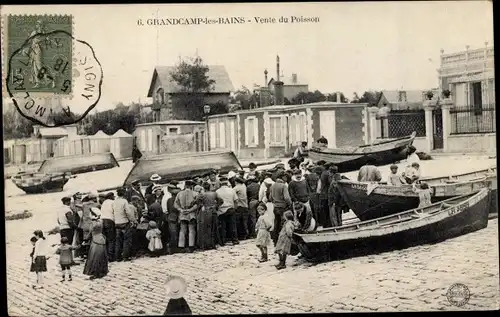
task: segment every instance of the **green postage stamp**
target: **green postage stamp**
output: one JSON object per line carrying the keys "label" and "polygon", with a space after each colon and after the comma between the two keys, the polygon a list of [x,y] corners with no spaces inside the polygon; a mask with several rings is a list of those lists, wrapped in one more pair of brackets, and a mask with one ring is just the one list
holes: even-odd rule
{"label": "green postage stamp", "polygon": [[72,93],[73,34],[73,19],[71,15],[8,15],[4,20],[3,34],[4,38],[4,52],[3,61],[8,63],[5,76],[11,94],[26,92],[32,95],[41,97],[61,95],[61,97],[69,97]]}

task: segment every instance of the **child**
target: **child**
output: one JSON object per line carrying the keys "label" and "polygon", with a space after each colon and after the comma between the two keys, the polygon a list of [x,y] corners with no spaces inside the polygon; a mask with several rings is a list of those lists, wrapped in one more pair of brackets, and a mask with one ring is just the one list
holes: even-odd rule
{"label": "child", "polygon": [[279,234],[278,239],[276,245],[275,251],[279,256],[279,264],[276,265],[276,268],[279,270],[286,268],[286,256],[290,253],[292,241],[292,237],[295,226],[294,225],[294,217],[292,212],[289,210],[284,213],[283,219],[284,217],[285,222]]}
{"label": "child", "polygon": [[413,191],[417,193],[418,193],[420,202],[418,208],[422,208],[428,206],[432,204],[431,199],[431,193],[432,189],[430,189],[427,183],[421,183],[420,185],[420,189],[417,188],[415,183],[413,183]]}
{"label": "child", "polygon": [[420,176],[420,165],[417,163],[412,163],[411,165],[407,167],[406,172],[402,174],[408,184],[417,183],[419,182]]}
{"label": "child", "polygon": [[65,281],[66,270],[68,274],[68,281],[72,281],[71,265],[73,262],[73,253],[72,251],[76,249],[76,247],[69,245],[69,241],[67,237],[63,237],[62,239],[61,237],[61,246],[57,247],[56,254],[59,254],[59,263],[61,267],[62,273],[62,278],[61,282]]}
{"label": "child", "polygon": [[31,261],[29,262],[31,263],[30,268],[30,272],[35,272],[34,256],[35,249],[35,245],[37,241],[37,239],[36,237],[32,237],[30,240],[32,244],[33,248],[31,253],[30,254]]}
{"label": "child", "polygon": [[188,303],[184,298],[184,296],[187,290],[187,285],[184,279],[180,277],[176,276],[170,276],[167,280],[167,295],[169,299],[166,309],[163,314],[164,316],[169,315],[192,315],[192,312]]}
{"label": "child", "polygon": [[102,232],[103,227],[101,221],[95,221],[92,226],[92,234],[90,247],[89,251],[83,272],[83,274],[90,276],[90,279],[101,278],[107,275],[108,271],[108,257],[106,249],[106,239]]}
{"label": "child", "polygon": [[398,186],[400,186],[406,183],[398,173],[398,166],[393,164],[393,165],[390,166],[391,173],[389,176],[389,185]]}
{"label": "child", "polygon": [[265,216],[267,209],[266,204],[261,202],[258,206],[257,209],[258,214],[260,215],[257,221],[255,231],[257,231],[256,245],[260,249],[262,256],[258,261],[261,262],[267,262],[268,260],[267,246],[270,244],[271,240],[270,232],[272,224],[269,220],[269,218]]}
{"label": "child", "polygon": [[33,268],[37,275],[37,282],[38,288],[35,284],[33,287],[34,289],[39,288],[43,288],[43,272],[47,271],[46,261],[48,257],[48,252],[49,252],[46,240],[41,230],[35,230],[34,235],[37,240],[35,244],[32,263],[33,263]]}
{"label": "child", "polygon": [[159,255],[159,251],[163,250],[163,245],[161,239],[161,232],[157,227],[157,225],[155,221],[150,221],[149,224],[149,229],[146,234],[146,238],[147,240],[148,238],[149,242],[148,248],[154,256],[158,257]]}

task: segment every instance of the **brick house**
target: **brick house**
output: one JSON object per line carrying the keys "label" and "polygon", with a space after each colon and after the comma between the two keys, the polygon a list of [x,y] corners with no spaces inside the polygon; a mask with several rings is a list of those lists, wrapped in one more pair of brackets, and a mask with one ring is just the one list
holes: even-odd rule
{"label": "brick house", "polygon": [[[284,78],[283,83],[283,93],[284,97],[290,101],[296,96],[300,93],[305,93],[309,92],[309,88],[308,84],[303,81],[299,82],[297,74],[293,73],[291,78]],[[274,87],[275,79],[271,78],[267,85],[270,90],[274,92]]]}
{"label": "brick house", "polygon": [[260,159],[290,155],[301,141],[306,141],[310,145],[322,135],[328,139],[330,147],[356,146],[368,143],[369,131],[368,115],[366,111],[367,104],[345,104],[326,101],[315,103],[296,105],[279,105],[247,110],[240,110],[233,113],[208,117],[208,124],[209,128],[207,138],[211,149],[232,149],[240,159]]}
{"label": "brick house", "polygon": [[[203,116],[203,105],[196,111],[188,110],[178,102],[181,94],[180,88],[176,83],[171,80],[171,74],[175,68],[174,66],[157,66],[154,70],[147,97],[151,97],[154,101],[150,106],[154,114],[154,121],[179,120],[200,120]],[[203,98],[204,104],[213,105],[220,103],[225,105],[229,104],[230,92],[234,90],[233,85],[230,79],[229,75],[224,66],[216,65],[209,65],[208,77],[216,81],[211,92],[203,93]]]}

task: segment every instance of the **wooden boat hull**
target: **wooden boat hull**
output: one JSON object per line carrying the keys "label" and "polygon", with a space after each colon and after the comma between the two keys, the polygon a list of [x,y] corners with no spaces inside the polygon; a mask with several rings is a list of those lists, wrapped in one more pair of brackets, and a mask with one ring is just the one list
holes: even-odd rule
{"label": "wooden boat hull", "polygon": [[415,137],[415,133],[410,136],[398,139],[390,140],[371,145],[362,146],[352,149],[343,148],[335,149],[320,149],[314,148],[309,151],[309,159],[316,162],[322,160],[335,164],[341,173],[358,170],[367,163],[370,155],[375,161],[374,165],[384,165],[393,163],[407,158],[408,148],[412,144]]}
{"label": "wooden boat hull", "polygon": [[[373,219],[397,213],[419,207],[419,201],[418,194],[412,191],[412,185],[394,186],[378,184],[369,195],[367,191],[369,184],[365,183],[347,180],[341,180],[338,186],[340,192],[349,207],[361,221]],[[432,190],[431,199],[433,203],[461,195],[470,194],[477,192],[484,188],[488,188],[493,189],[491,196],[496,196],[496,176],[492,176],[486,178],[456,183],[441,183],[429,184]],[[492,200],[492,204],[487,211],[496,210],[496,202]]]}
{"label": "wooden boat hull", "polygon": [[40,167],[38,172],[43,173],[65,173],[78,174],[107,169],[120,166],[113,154],[108,152],[109,153],[104,153],[81,155],[69,156],[55,157],[45,160]]}
{"label": "wooden boat hull", "polygon": [[179,153],[166,155],[162,155],[139,159],[129,173],[124,183],[124,186],[130,185],[134,181],[139,180],[142,184],[146,184],[150,182],[150,178],[152,174],[157,174],[161,176],[163,181],[170,181],[175,180],[179,181],[202,176],[217,166],[221,168],[221,174],[225,174],[232,170],[241,170],[242,168],[238,160],[233,152],[208,151],[210,152]]}
{"label": "wooden boat hull", "polygon": [[[302,255],[309,259],[330,260],[400,249],[422,244],[438,242],[482,229],[488,226],[488,207],[490,203],[490,195],[489,190],[485,189],[473,195],[466,195],[469,199],[462,203],[420,218],[414,209],[397,215],[402,218],[401,222],[394,225],[390,224],[390,218],[387,225],[383,225],[384,218],[377,218],[380,224],[370,229],[363,228],[363,222],[353,224],[360,228],[342,232],[342,227],[336,227],[323,230],[316,233],[304,234],[294,234],[294,241]],[[455,197],[443,202],[448,202],[458,199]],[[439,208],[440,202],[430,208]],[[403,217],[413,216],[408,220]],[[397,218],[395,214],[389,217]]]}
{"label": "wooden boat hull", "polygon": [[37,194],[54,192],[58,192],[62,191],[65,185],[69,180],[69,176],[64,174],[54,175],[48,175],[37,173],[32,173],[30,174],[25,174],[17,175],[12,178],[13,183],[27,194]]}

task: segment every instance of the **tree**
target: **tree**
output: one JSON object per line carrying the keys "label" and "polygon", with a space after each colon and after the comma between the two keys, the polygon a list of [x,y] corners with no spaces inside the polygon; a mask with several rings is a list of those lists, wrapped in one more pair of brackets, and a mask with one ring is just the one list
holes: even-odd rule
{"label": "tree", "polygon": [[[171,73],[171,81],[177,84],[178,90],[174,95],[172,102],[174,107],[178,109],[183,109],[188,117],[193,120],[200,120],[205,116],[204,111],[205,100],[206,94],[213,90],[216,82],[208,76],[209,68],[200,57],[196,57],[185,60],[181,60]],[[227,113],[228,109],[216,104],[211,104],[210,114]]]}
{"label": "tree", "polygon": [[319,102],[324,101],[326,100],[326,96],[318,90],[313,91],[315,92],[302,92],[298,93],[295,97],[292,98],[291,103],[292,104],[301,104]]}
{"label": "tree", "polygon": [[361,97],[356,100],[353,100],[353,103],[366,103],[370,106],[373,106],[377,105],[382,93],[381,92],[373,91],[365,91]]}
{"label": "tree", "polygon": [[247,87],[243,86],[241,88],[237,90],[231,98],[231,103],[239,103],[240,105],[239,109],[250,109],[250,105],[252,100],[252,93]]}
{"label": "tree", "polygon": [[[330,101],[334,102],[338,102],[337,99],[337,93],[332,93],[327,95],[327,100]],[[343,103],[348,103],[349,101],[344,95],[343,93],[340,93],[340,102]]]}

